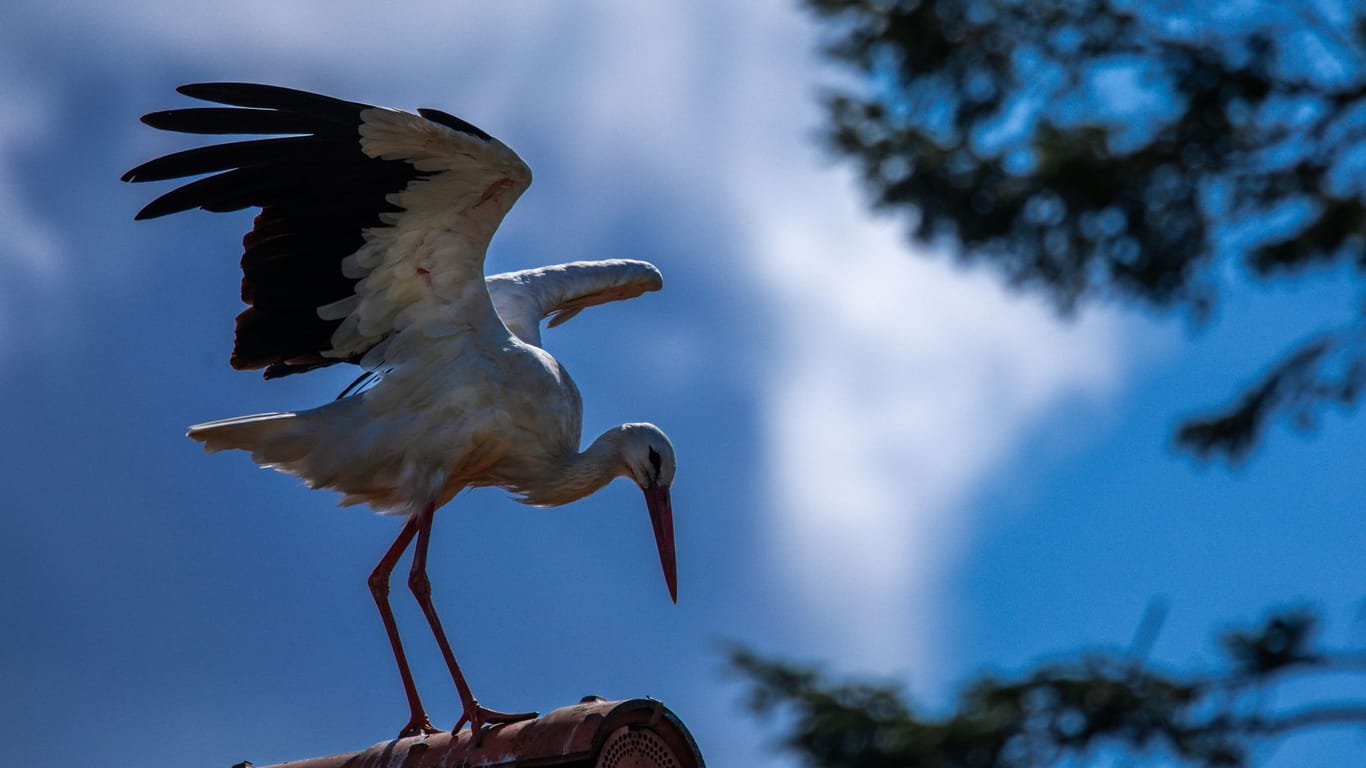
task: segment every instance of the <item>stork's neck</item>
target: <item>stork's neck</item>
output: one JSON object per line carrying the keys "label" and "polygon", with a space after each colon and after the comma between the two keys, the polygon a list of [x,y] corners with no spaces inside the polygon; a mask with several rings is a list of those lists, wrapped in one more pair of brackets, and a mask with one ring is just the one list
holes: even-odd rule
{"label": "stork's neck", "polygon": [[533,504],[553,506],[569,503],[594,493],[615,478],[627,474],[623,453],[623,429],[615,428],[600,435],[585,451],[575,454],[556,466],[554,474],[538,487],[524,490],[525,501]]}

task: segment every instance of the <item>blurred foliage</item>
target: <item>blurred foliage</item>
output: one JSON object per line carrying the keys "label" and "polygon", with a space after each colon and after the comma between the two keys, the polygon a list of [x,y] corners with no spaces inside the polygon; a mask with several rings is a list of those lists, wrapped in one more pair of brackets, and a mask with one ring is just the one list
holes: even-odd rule
{"label": "blurred foliage", "polygon": [[1327,651],[1314,645],[1317,616],[1305,610],[1274,614],[1257,628],[1228,631],[1221,638],[1224,659],[1218,673],[1184,675],[1156,670],[1133,654],[1093,653],[1038,665],[1013,680],[986,674],[966,685],[953,710],[941,716],[918,714],[897,685],[829,681],[815,669],[767,660],[745,649],[731,650],[730,665],[750,686],[749,707],[761,715],[780,714],[783,747],[799,756],[805,765],[826,768],[1016,768],[1092,764],[1128,764],[1141,757],[1159,764],[1225,768],[1252,765],[1257,746],[1322,726],[1356,728],[1366,738],[1366,697],[1356,701],[1318,703],[1292,710],[1273,710],[1268,704],[1276,688],[1311,675],[1348,675],[1366,673],[1366,655]]}
{"label": "blurred foliage", "polygon": [[[948,245],[965,262],[991,264],[1013,285],[1043,291],[1065,312],[1090,297],[1123,298],[1205,319],[1220,293],[1241,281],[1280,281],[1314,267],[1341,267],[1358,279],[1366,263],[1366,15],[1353,4],[1319,0],[1209,5],[1127,0],[804,0],[811,12],[828,21],[828,54],[859,76],[826,94],[827,144],[858,168],[876,207],[906,213],[915,240]],[[1229,406],[1183,424],[1177,444],[1200,455],[1240,459],[1254,446],[1269,416],[1285,412],[1300,426],[1309,425],[1325,403],[1354,404],[1366,375],[1366,318],[1355,316],[1341,327],[1318,332],[1288,352]]]}

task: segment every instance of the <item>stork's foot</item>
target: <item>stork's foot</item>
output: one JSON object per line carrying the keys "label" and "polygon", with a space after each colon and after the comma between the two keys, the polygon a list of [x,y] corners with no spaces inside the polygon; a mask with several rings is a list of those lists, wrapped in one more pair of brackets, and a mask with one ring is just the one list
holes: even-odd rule
{"label": "stork's foot", "polygon": [[428,735],[440,732],[439,729],[432,725],[429,719],[425,713],[415,713],[410,720],[399,733],[398,738],[401,739],[421,735]]}
{"label": "stork's foot", "polygon": [[507,713],[488,709],[473,702],[471,706],[467,707],[460,718],[452,729],[452,733],[458,732],[466,722],[470,724],[475,746],[481,743],[483,726],[518,722],[533,719],[538,716],[538,712]]}

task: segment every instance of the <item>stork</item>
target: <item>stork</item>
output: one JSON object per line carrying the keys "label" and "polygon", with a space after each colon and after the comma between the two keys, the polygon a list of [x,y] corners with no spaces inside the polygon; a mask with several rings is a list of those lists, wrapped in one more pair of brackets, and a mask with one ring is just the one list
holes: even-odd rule
{"label": "stork", "polygon": [[670,489],[675,473],[675,451],[663,432],[649,423],[626,424],[607,431],[580,452],[582,405],[579,391],[563,366],[541,348],[540,322],[557,325],[589,306],[636,296],[663,286],[658,270],[643,261],[580,262],[485,277],[485,252],[496,228],[532,179],[528,166],[505,144],[460,118],[430,108],[408,113],[276,86],[238,83],[201,83],[178,88],[186,96],[226,106],[182,108],[150,113],[142,121],[157,129],[196,134],[273,136],[195,148],[154,159],[127,172],[122,180],[140,182],[203,176],[154,199],[135,216],[145,220],[195,208],[216,211],[261,209],[243,242],[241,295],[247,306],[238,316],[230,364],[237,369],[263,369],[267,380],[340,363],[357,364],[375,379],[372,386],[349,388],[336,400],[310,410],[253,415],[194,425],[187,434],[210,452],[243,449],[258,464],[300,477],[308,486],[339,491],[342,505],[361,504],[405,518],[401,529],[368,581],[396,660],[411,713],[399,736],[435,732],[417,692],[388,599],[390,574],[403,553],[416,542],[408,583],[432,630],[461,700],[462,714],[453,731],[468,723],[477,740],[484,725],[530,719],[535,713],[509,713],[483,708],[473,696],[453,653],[433,603],[426,565],[434,512],[466,488],[496,485],[531,506],[559,506],[587,496],[617,477],[628,477],[643,490],[669,595],[676,602],[676,569]]}

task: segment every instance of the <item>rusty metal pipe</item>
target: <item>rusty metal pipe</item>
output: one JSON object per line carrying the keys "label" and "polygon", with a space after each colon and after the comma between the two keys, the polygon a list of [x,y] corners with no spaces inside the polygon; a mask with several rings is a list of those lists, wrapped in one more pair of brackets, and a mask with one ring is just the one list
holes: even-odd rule
{"label": "rusty metal pipe", "polygon": [[575,705],[560,708],[536,719],[485,728],[481,744],[475,745],[471,731],[445,732],[381,742],[363,751],[289,762],[265,768],[455,768],[474,765],[483,768],[569,766],[587,768],[617,768],[621,766],[640,766],[644,768],[706,768],[694,739],[680,720],[660,702],[649,698],[610,702],[590,695]]}

